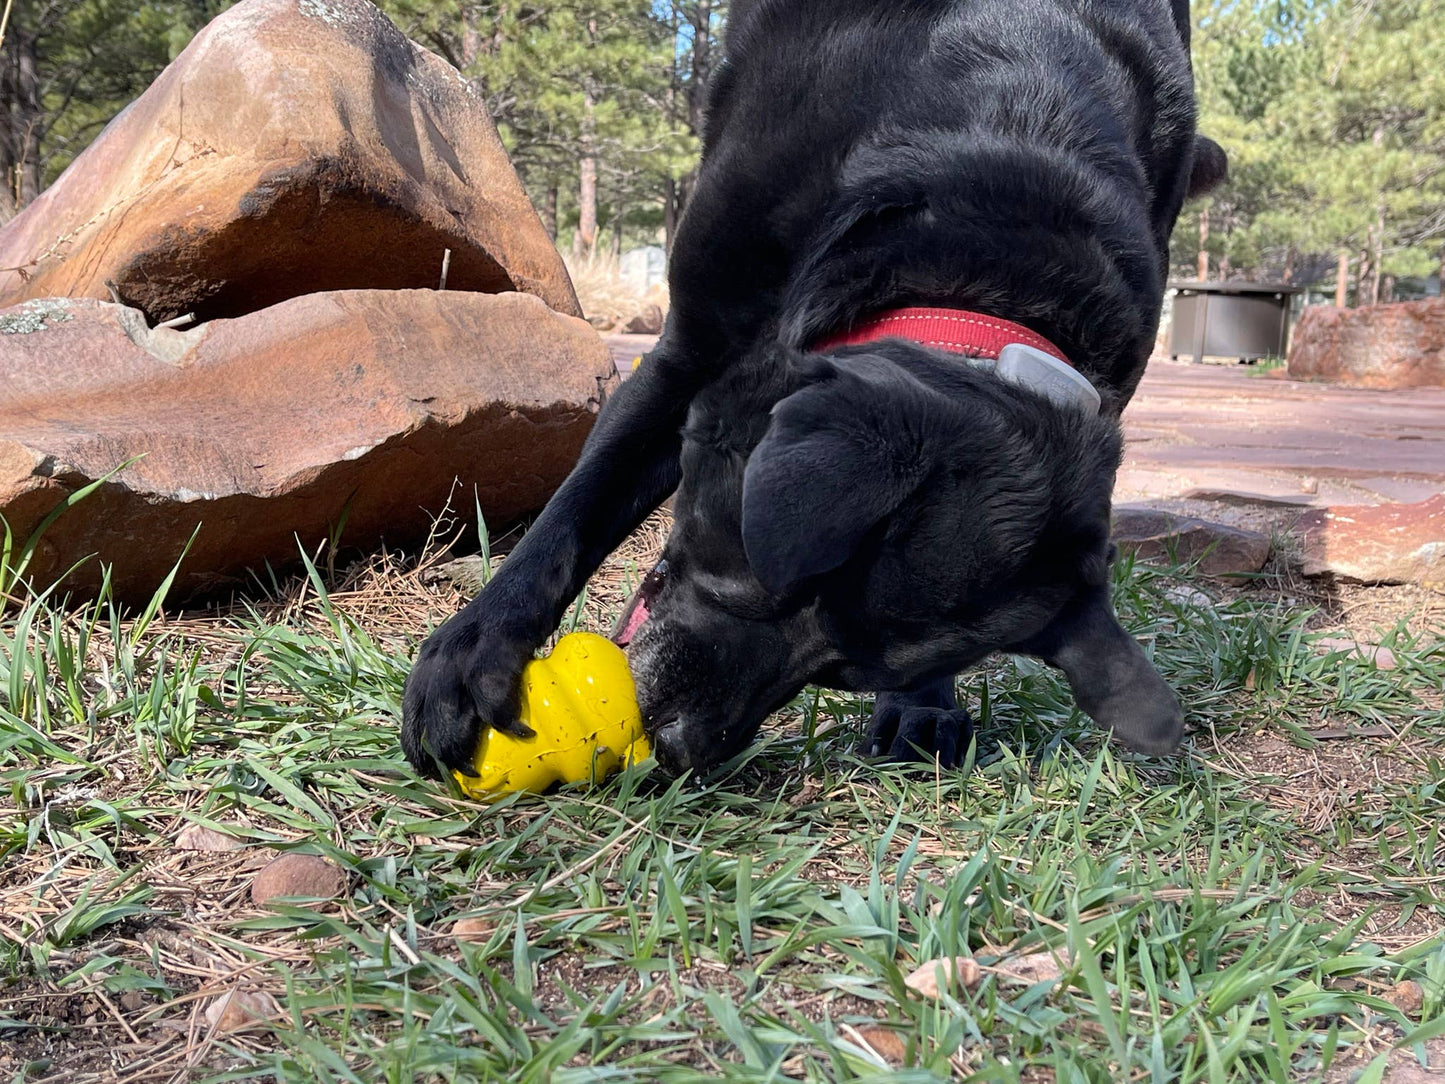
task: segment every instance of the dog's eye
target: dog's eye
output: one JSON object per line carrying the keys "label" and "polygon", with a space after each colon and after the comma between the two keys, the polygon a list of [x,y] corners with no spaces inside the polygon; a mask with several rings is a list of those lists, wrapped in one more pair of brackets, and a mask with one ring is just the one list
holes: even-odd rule
{"label": "dog's eye", "polygon": [[699,578],[697,586],[719,609],[731,616],[745,620],[764,621],[775,619],[779,613],[776,601],[769,595],[755,588],[751,588],[731,578],[710,576]]}
{"label": "dog's eye", "polygon": [[658,597],[667,580],[668,572],[668,562],[663,558],[652,570],[647,573],[638,589],[638,593],[644,601],[650,602]]}

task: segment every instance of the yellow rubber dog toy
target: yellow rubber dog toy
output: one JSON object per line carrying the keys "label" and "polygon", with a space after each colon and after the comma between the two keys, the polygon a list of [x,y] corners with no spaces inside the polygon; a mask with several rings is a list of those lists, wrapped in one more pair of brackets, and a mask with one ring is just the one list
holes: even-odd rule
{"label": "yellow rubber dog toy", "polygon": [[519,719],[536,733],[526,739],[489,729],[485,730],[474,760],[475,774],[454,773],[459,784],[468,797],[489,802],[515,791],[541,792],[558,782],[599,781],[626,765],[647,759],[652,753],[643,729],[636,691],[624,651],[606,638],[592,633],[573,633],[562,637],[549,657],[532,661],[523,670]]}

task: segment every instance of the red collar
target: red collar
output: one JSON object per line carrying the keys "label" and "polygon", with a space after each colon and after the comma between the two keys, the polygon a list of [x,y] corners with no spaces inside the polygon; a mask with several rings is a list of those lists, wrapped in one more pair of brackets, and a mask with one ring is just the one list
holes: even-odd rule
{"label": "red collar", "polygon": [[844,346],[863,344],[885,338],[897,337],[962,355],[997,360],[1000,351],[1009,344],[1020,343],[1045,352],[1072,368],[1064,352],[1048,340],[1020,324],[979,313],[946,308],[907,307],[883,311],[867,318],[850,329],[822,340],[812,348],[817,351],[825,351]]}

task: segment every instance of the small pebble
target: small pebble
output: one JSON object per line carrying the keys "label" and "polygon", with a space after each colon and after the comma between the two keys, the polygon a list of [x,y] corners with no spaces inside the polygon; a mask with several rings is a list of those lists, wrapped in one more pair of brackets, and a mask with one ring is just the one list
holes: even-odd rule
{"label": "small pebble", "polygon": [[458,920],[453,926],[452,935],[457,941],[476,942],[485,942],[489,940],[496,929],[496,924],[491,920],[478,917],[466,917]]}
{"label": "small pebble", "polygon": [[197,824],[190,824],[181,830],[176,837],[175,846],[178,850],[208,852],[228,852],[242,849],[246,846],[242,841],[222,832]]}
{"label": "small pebble", "polygon": [[861,1040],[885,1061],[894,1066],[902,1066],[906,1059],[906,1042],[897,1032],[884,1027],[868,1026],[858,1029],[858,1035]]}
{"label": "small pebble", "polygon": [[979,964],[971,957],[955,957],[931,960],[923,964],[905,979],[905,986],[924,997],[935,999],[941,997],[942,991],[955,984],[970,989],[979,983],[982,973]]}
{"label": "small pebble", "polygon": [[1314,641],[1316,649],[1326,652],[1346,652],[1358,655],[1362,658],[1373,662],[1377,669],[1384,671],[1394,670],[1397,666],[1397,658],[1391,650],[1379,645],[1358,642],[1348,637],[1327,637]]}
{"label": "small pebble", "polygon": [[1385,998],[1407,1015],[1418,1015],[1423,1007],[1424,996],[1422,988],[1419,983],[1413,980],[1403,980],[1395,985],[1390,991],[1385,994]]}
{"label": "small pebble", "polygon": [[1005,959],[996,964],[994,969],[999,973],[1001,978],[1030,985],[1043,981],[1056,980],[1061,977],[1063,970],[1061,963],[1054,953],[1045,951]]}
{"label": "small pebble", "polygon": [[1178,585],[1165,590],[1164,594],[1167,599],[1179,605],[1185,606],[1208,607],[1213,605],[1213,601],[1210,596],[1199,590],[1182,585]]}
{"label": "small pebble", "polygon": [[211,1028],[217,1032],[232,1032],[263,1023],[280,1015],[279,1005],[271,995],[263,991],[244,991],[233,988],[214,999],[206,1010],[205,1017]]}
{"label": "small pebble", "polygon": [[346,892],[346,877],[342,870],[328,860],[316,856],[291,852],[279,855],[271,861],[256,875],[251,887],[251,896],[254,904],[261,905],[278,898],[293,897],[326,900],[338,898]]}

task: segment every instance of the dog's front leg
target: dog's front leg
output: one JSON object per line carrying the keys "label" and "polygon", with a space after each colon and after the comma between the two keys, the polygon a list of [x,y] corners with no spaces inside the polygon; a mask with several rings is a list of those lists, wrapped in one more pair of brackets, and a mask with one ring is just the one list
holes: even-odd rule
{"label": "dog's front leg", "polygon": [[879,692],[861,749],[864,755],[902,762],[934,759],[944,768],[956,767],[962,762],[973,734],[973,725],[967,711],[958,705],[953,674],[923,682],[906,690]]}
{"label": "dog's front leg", "polygon": [[606,403],[573,471],[482,593],[438,630],[422,646],[405,687],[401,740],[406,757],[419,771],[434,772],[437,762],[454,769],[469,766],[483,728],[489,726],[519,735],[527,732],[516,716],[519,673],[559,623],[564,611],[605,557],[676,487],[679,479],[680,432],[692,391],[691,369],[664,340],[641,367]]}

